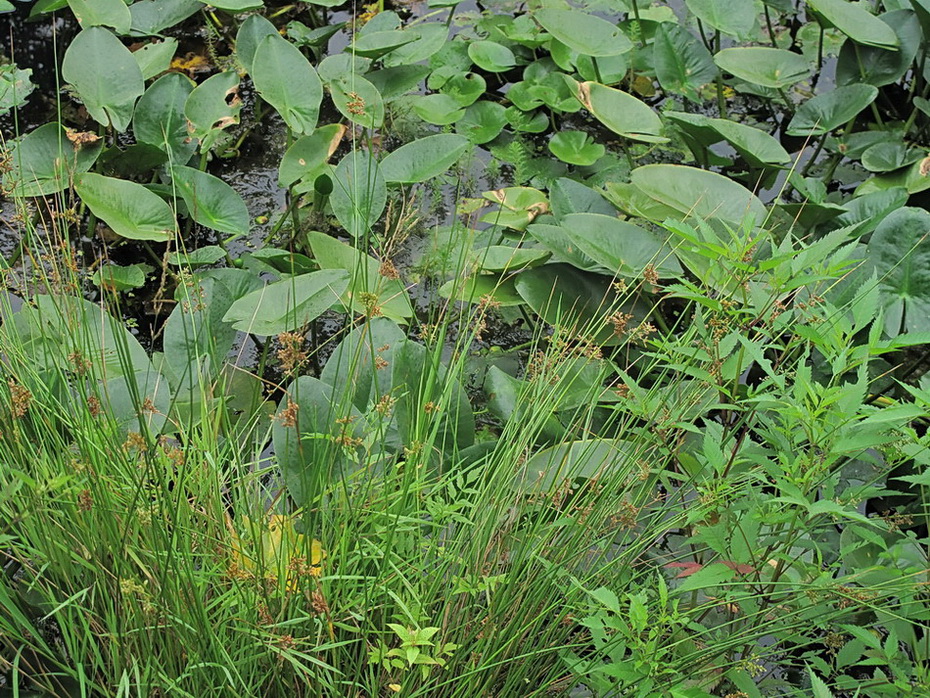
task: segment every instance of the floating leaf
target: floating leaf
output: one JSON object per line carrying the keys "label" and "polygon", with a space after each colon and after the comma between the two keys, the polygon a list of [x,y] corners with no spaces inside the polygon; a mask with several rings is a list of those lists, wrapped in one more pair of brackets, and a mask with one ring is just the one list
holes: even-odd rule
{"label": "floating leaf", "polygon": [[504,45],[493,41],[480,40],[468,43],[468,55],[477,66],[489,72],[505,72],[516,65],[516,59],[512,51]]}
{"label": "floating leaf", "polygon": [[341,142],[347,130],[343,124],[330,124],[316,129],[311,135],[302,137],[293,143],[283,156],[279,169],[279,185],[286,188],[302,179],[311,183],[319,176],[326,171],[325,165],[336,150]]}
{"label": "floating leaf", "polygon": [[211,142],[216,136],[216,132],[238,123],[242,104],[238,96],[239,76],[235,71],[227,71],[210,77],[193,90],[186,101],[184,110],[186,118],[190,122],[189,131],[191,135],[204,141],[203,148],[209,148]]}
{"label": "floating leaf", "polygon": [[413,111],[424,121],[431,124],[442,126],[454,123],[464,116],[465,110],[458,101],[449,95],[439,93],[416,97],[412,102]]}
{"label": "floating leaf", "polygon": [[463,116],[456,123],[456,132],[467,137],[472,143],[482,144],[492,140],[500,134],[507,122],[505,107],[495,102],[481,100],[467,107]]}
{"label": "floating leaf", "polygon": [[177,165],[171,169],[172,181],[185,203],[190,217],[199,224],[217,231],[238,235],[248,234],[250,227],[250,220],[248,210],[241,196],[225,182],[211,174],[190,167]]}
{"label": "floating leaf", "polygon": [[367,316],[382,315],[398,322],[404,322],[414,314],[406,288],[401,280],[396,277],[396,273],[386,275],[380,262],[372,257],[334,238],[319,232],[308,232],[307,238],[317,262],[323,269],[341,269],[347,271],[350,280],[346,292],[342,296],[343,304],[353,312]]}
{"label": "floating leaf", "polygon": [[91,281],[99,287],[110,292],[121,292],[141,287],[145,284],[146,276],[155,269],[151,266],[146,264],[139,263],[126,266],[107,264],[98,269],[91,277]]}
{"label": "floating leaf", "polygon": [[143,186],[134,182],[104,176],[94,173],[86,173],[75,176],[75,190],[94,215],[105,222],[116,233],[128,239],[166,241],[173,238],[176,230],[176,222],[172,210],[166,202]]}
{"label": "floating leaf", "polygon": [[596,57],[618,55],[632,50],[632,43],[617,25],[598,17],[579,10],[547,9],[539,9],[533,15],[534,19],[552,36],[578,53]]}
{"label": "floating leaf", "polygon": [[334,187],[330,197],[330,203],[336,217],[348,233],[357,238],[367,237],[372,227],[380,218],[385,208],[387,199],[387,187],[376,159],[367,151],[359,151],[353,150],[344,157],[332,173]]}
{"label": "floating leaf", "polygon": [[911,147],[902,141],[892,141],[872,145],[863,152],[861,159],[863,167],[872,172],[890,172],[912,164],[921,160],[925,157],[925,152]]}
{"label": "floating leaf", "polygon": [[615,133],[630,139],[653,143],[667,142],[668,139],[662,136],[662,122],[658,115],[646,104],[629,94],[594,82],[584,82],[579,85],[577,98],[585,108],[589,111],[605,126]]}
{"label": "floating leaf", "polygon": [[816,136],[824,134],[847,123],[873,102],[878,94],[878,89],[871,85],[857,84],[837,88],[829,92],[813,97],[800,106],[788,125],[787,134],[793,136]]}
{"label": "floating leaf", "polygon": [[236,330],[267,336],[293,331],[305,326],[337,302],[349,286],[349,274],[344,270],[328,269],[283,279],[267,285],[236,300],[222,319],[232,324]]}
{"label": "floating leaf", "polygon": [[131,15],[131,36],[148,36],[161,34],[165,30],[178,24],[202,9],[206,6],[198,0],[137,0],[128,7]]}
{"label": "floating leaf", "polygon": [[901,79],[910,68],[919,50],[922,39],[921,27],[916,14],[909,10],[898,10],[881,14],[878,19],[891,27],[898,38],[899,46],[896,50],[869,46],[864,46],[848,41],[844,43],[837,58],[836,73],[836,81],[839,86],[860,83],[865,83],[880,87],[894,83]]}
{"label": "floating leaf", "polygon": [[388,30],[368,33],[358,37],[352,47],[352,52],[367,58],[378,58],[419,38],[415,32],[400,30]]}
{"label": "floating leaf", "polygon": [[753,46],[723,49],[714,55],[714,60],[720,68],[738,78],[760,86],[778,89],[786,87],[805,79],[810,75],[810,67],[806,58],[802,55],[785,50],[767,47]]}
{"label": "floating leaf", "polygon": [[292,44],[278,35],[264,37],[255,52],[251,75],[256,88],[263,99],[275,108],[292,131],[299,134],[310,134],[316,125],[323,96],[323,86],[317,73],[300,51]]}
{"label": "floating leaf", "polygon": [[138,64],[128,49],[108,30],[101,27],[91,27],[80,32],[67,48],[62,65],[62,77],[74,86],[88,111],[95,120],[120,132],[128,129],[136,100],[144,93],[144,80]]}
{"label": "floating leaf", "polygon": [[251,73],[254,57],[260,43],[268,36],[278,36],[278,32],[275,26],[268,20],[259,14],[251,14],[241,25],[236,36],[235,49],[236,57],[247,73]]}
{"label": "floating leaf", "polygon": [[591,166],[604,155],[606,150],[604,146],[595,142],[587,133],[580,131],[559,131],[550,140],[548,144],[549,150],[562,161],[572,165],[585,166]]}
{"label": "floating leaf", "polygon": [[471,144],[467,138],[457,134],[437,134],[418,139],[403,146],[385,156],[381,164],[381,172],[387,182],[404,183],[413,183],[422,182],[440,175],[449,169],[468,149]]}

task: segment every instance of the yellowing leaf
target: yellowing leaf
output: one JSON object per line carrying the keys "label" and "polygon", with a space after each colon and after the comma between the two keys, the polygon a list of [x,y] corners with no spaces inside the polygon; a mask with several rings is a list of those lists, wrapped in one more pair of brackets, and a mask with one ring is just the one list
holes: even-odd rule
{"label": "yellowing leaf", "polygon": [[230,520],[232,539],[233,566],[254,574],[276,577],[283,583],[287,591],[297,591],[299,578],[305,575],[320,576],[322,563],[326,555],[319,540],[313,539],[310,543],[310,560],[306,559],[305,535],[295,532],[294,518],[276,514],[261,522],[254,522],[244,515],[240,520],[241,537]]}

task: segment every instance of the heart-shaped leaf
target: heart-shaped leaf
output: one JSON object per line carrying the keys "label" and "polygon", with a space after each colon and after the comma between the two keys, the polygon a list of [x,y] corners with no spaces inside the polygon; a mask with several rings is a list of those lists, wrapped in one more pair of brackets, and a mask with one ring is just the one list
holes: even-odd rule
{"label": "heart-shaped leaf", "polygon": [[380,94],[373,84],[364,78],[353,74],[333,81],[329,85],[333,101],[339,111],[349,120],[366,128],[380,128],[384,120],[384,104]]}
{"label": "heart-shaped leaf", "polygon": [[578,53],[596,57],[618,55],[632,50],[632,43],[617,25],[598,17],[579,10],[553,9],[540,9],[532,15],[540,25],[551,35],[559,41]]}
{"label": "heart-shaped leaf", "polygon": [[250,217],[245,203],[240,195],[224,181],[210,174],[191,167],[178,165],[172,168],[172,181],[185,203],[190,216],[196,222],[211,229],[235,235],[246,235],[250,228]]}
{"label": "heart-shaped leaf", "polygon": [[120,132],[128,128],[136,101],[144,93],[144,82],[141,69],[129,50],[107,29],[100,27],[91,27],[80,32],[67,48],[62,65],[62,77],[74,86],[88,111],[95,120]]}
{"label": "heart-shaped leaf", "polygon": [[760,86],[778,89],[787,87],[807,78],[810,74],[810,67],[807,60],[803,55],[776,48],[754,46],[723,49],[714,55],[714,60],[720,68],[738,78]]}
{"label": "heart-shaped leaf", "polygon": [[366,237],[385,209],[387,198],[386,183],[376,160],[369,152],[353,150],[344,157],[332,173],[334,187],[330,197],[330,203],[336,217],[349,234],[356,238]]}
{"label": "heart-shaped leaf", "polygon": [[604,155],[606,150],[604,146],[595,142],[587,133],[580,131],[559,131],[550,139],[548,146],[551,152],[562,161],[572,165],[585,166],[591,166]]}
{"label": "heart-shaped leaf", "polygon": [[485,40],[481,40],[468,43],[468,55],[477,66],[489,72],[505,72],[516,65],[516,58],[509,48],[497,42]]}
{"label": "heart-shaped leaf", "polygon": [[25,197],[45,196],[57,193],[69,187],[74,175],[88,171],[97,159],[102,149],[102,140],[93,139],[85,143],[71,142],[65,129],[57,122],[42,125],[11,145],[9,159],[11,169],[3,174],[3,187],[15,195]]}
{"label": "heart-shaped leaf", "polygon": [[174,237],[176,230],[175,217],[170,207],[164,200],[141,185],[134,182],[108,177],[93,173],[84,173],[75,177],[75,190],[94,215],[105,222],[114,232],[128,239],[166,241]]}
{"label": "heart-shaped leaf", "polygon": [[299,134],[310,134],[316,126],[323,95],[323,85],[317,73],[300,51],[293,44],[277,35],[265,37],[258,46],[253,59],[251,75],[256,88],[263,99],[275,108],[292,131]]}
{"label": "heart-shaped leaf", "polygon": [[793,136],[818,136],[829,132],[847,123],[873,102],[878,94],[878,89],[871,85],[858,84],[840,87],[828,92],[814,97],[802,104],[789,123],[786,132]]}
{"label": "heart-shaped leaf", "polygon": [[930,240],[927,235],[930,225],[930,213],[922,209],[906,207],[892,212],[877,226],[868,244],[869,256],[875,266],[886,308],[885,317],[885,330],[892,338],[903,331],[912,332],[930,332]]}
{"label": "heart-shaped leaf", "polygon": [[279,169],[279,186],[287,187],[301,180],[305,180],[311,184],[318,176],[326,171],[325,165],[336,150],[341,142],[347,130],[343,124],[330,124],[314,130],[313,134],[302,137],[293,143],[283,156]]}
{"label": "heart-shaped leaf", "polygon": [[179,73],[170,73],[163,76],[153,83],[139,100],[138,107],[133,118],[133,131],[137,141],[157,147],[169,156],[169,162],[176,164],[186,164],[196,149],[197,143],[188,133],[185,112],[185,105],[194,88],[194,83],[187,77]]}

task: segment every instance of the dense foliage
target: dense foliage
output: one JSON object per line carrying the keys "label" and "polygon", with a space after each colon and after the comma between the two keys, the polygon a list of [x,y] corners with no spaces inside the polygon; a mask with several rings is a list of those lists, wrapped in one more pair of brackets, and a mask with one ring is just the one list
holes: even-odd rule
{"label": "dense foliage", "polygon": [[[4,218],[14,243],[1,268],[7,290],[0,329],[0,695],[109,696],[537,696],[558,694],[631,697],[922,696],[930,693],[927,537],[930,299],[927,127],[930,123],[930,0],[543,1],[477,10],[438,0],[419,7],[249,0],[0,0],[0,9],[54,32],[57,64],[44,74],[14,53],[0,69]],[[234,173],[259,152],[273,160],[280,210],[263,212]]]}

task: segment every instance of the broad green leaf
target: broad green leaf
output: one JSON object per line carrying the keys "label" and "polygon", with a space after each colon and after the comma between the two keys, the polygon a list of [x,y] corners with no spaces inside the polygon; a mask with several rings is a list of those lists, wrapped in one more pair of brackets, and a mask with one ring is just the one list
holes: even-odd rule
{"label": "broad green leaf", "polygon": [[372,317],[382,315],[397,322],[404,323],[414,314],[406,288],[401,280],[394,275],[384,275],[381,262],[353,247],[322,233],[310,231],[306,236],[314,257],[321,268],[345,270],[349,276],[349,282],[342,300],[347,309],[359,314]]}
{"label": "broad green leaf", "polygon": [[756,6],[754,2],[747,2],[743,0],[685,0],[686,7],[700,20],[711,27],[723,33],[742,39],[748,38],[756,23]]}
{"label": "broad green leaf", "polygon": [[4,189],[8,189],[13,195],[25,197],[47,196],[62,191],[70,186],[74,175],[88,171],[97,159],[102,149],[102,140],[75,146],[67,137],[66,130],[55,121],[39,127],[11,145],[9,156],[10,170],[4,173],[2,180]]}
{"label": "broad green leaf", "polygon": [[138,107],[133,117],[133,131],[137,141],[157,147],[169,156],[169,162],[173,164],[186,164],[196,149],[196,141],[188,134],[185,106],[194,88],[194,83],[187,77],[179,73],[169,73],[155,81],[146,91],[138,102]]}
{"label": "broad green leaf", "polygon": [[145,284],[146,276],[155,269],[151,266],[146,264],[139,263],[126,266],[114,264],[105,264],[94,273],[91,278],[92,283],[107,291],[117,293],[141,287]]}
{"label": "broad green leaf", "polygon": [[145,80],[152,78],[168,70],[178,46],[178,41],[174,38],[168,38],[163,41],[150,43],[137,50],[132,54],[140,69]]}
{"label": "broad green leaf", "polygon": [[91,27],[80,32],[67,48],[62,65],[62,77],[74,86],[91,116],[100,123],[122,133],[128,128],[136,100],[144,93],[144,80],[138,64],[128,49],[107,29],[100,27]]}
{"label": "broad green leaf", "polygon": [[655,201],[678,212],[680,216],[719,220],[737,229],[751,217],[755,226],[761,225],[766,217],[766,208],[757,197],[740,184],[720,174],[685,166],[668,164],[658,164],[639,167],[632,172],[631,177],[634,186]]}
{"label": "broad green leaf", "polygon": [[858,43],[881,48],[896,48],[899,43],[896,34],[890,27],[868,11],[862,5],[841,0],[807,0],[807,8],[811,10],[829,26],[835,27],[840,31]]}
{"label": "broad green leaf", "polygon": [[869,256],[876,269],[885,307],[885,328],[888,335],[894,337],[902,331],[915,332],[930,332],[930,240],[927,235],[930,225],[930,213],[922,209],[906,207],[892,212],[876,228],[868,244]]}
{"label": "broad green leaf", "polygon": [[86,28],[93,26],[107,26],[113,28],[118,34],[128,34],[132,18],[129,9],[123,0],[67,0],[81,27]]}
{"label": "broad green leaf", "polygon": [[166,258],[166,262],[173,265],[185,267],[193,267],[213,265],[226,257],[226,251],[221,247],[217,245],[207,245],[207,246],[184,252],[171,252]]}
{"label": "broad green leaf", "polygon": [[836,81],[839,86],[860,83],[865,83],[880,87],[894,83],[901,79],[909,69],[917,54],[922,40],[921,27],[916,14],[908,9],[882,13],[878,18],[892,28],[900,43],[897,49],[880,48],[872,46],[862,46],[850,41],[844,43],[837,58],[836,73]]}
{"label": "broad green leaf", "polygon": [[560,178],[549,185],[549,196],[552,214],[560,221],[566,216],[573,213],[597,213],[614,216],[618,215],[616,209],[596,190],[572,179],[566,178]]}
{"label": "broad green leaf", "polygon": [[377,161],[368,151],[353,150],[348,153],[332,171],[333,189],[329,200],[336,217],[348,233],[355,238],[367,238],[373,226],[380,218],[385,208],[387,199],[387,187]]}
{"label": "broad green leaf", "polygon": [[264,5],[264,0],[210,0],[210,6],[231,12],[240,12],[248,10],[261,9]]}
{"label": "broad green leaf", "polygon": [[172,182],[185,202],[190,217],[196,222],[211,229],[235,235],[246,235],[250,228],[250,217],[245,203],[240,195],[224,181],[210,174],[191,167],[178,165],[171,168]]}
{"label": "broad green leaf", "polygon": [[426,181],[442,174],[458,161],[471,145],[468,139],[458,134],[437,134],[415,140],[391,152],[381,162],[381,172],[388,183],[414,183]]}
{"label": "broad green leaf", "polygon": [[13,108],[26,104],[26,99],[36,87],[30,80],[32,69],[19,69],[15,64],[11,63],[0,67],[0,116]]}
{"label": "broad green leaf", "polygon": [[402,65],[393,67],[385,68],[368,73],[365,77],[379,92],[384,102],[388,102],[415,90],[430,73],[428,66],[418,65]]}
{"label": "broad green leaf", "polygon": [[577,98],[586,109],[605,126],[612,131],[626,138],[652,143],[666,143],[668,139],[662,136],[662,122],[658,115],[647,105],[638,99],[627,93],[595,82],[584,82],[579,85]]}
{"label": "broad green leaf", "polygon": [[507,271],[512,271],[539,265],[547,260],[551,254],[548,250],[541,248],[519,248],[500,245],[493,245],[488,247],[474,250],[471,256],[473,262],[483,272],[501,273]]}
{"label": "broad green leaf", "polygon": [[260,43],[268,36],[279,36],[276,27],[268,20],[259,14],[252,14],[241,25],[236,35],[235,50],[236,57],[247,73],[251,73],[254,57]]}
{"label": "broad green leaf", "polygon": [[384,119],[384,106],[382,98],[376,87],[363,77],[352,74],[330,82],[329,87],[333,101],[338,110],[349,120],[363,127],[373,129],[382,127]]}
{"label": "broad green leaf", "polygon": [[558,131],[550,140],[548,144],[549,150],[562,161],[572,165],[585,166],[591,166],[604,155],[606,151],[605,146],[595,142],[588,134],[582,131]]}
{"label": "broad green leaf", "polygon": [[266,336],[274,335],[302,328],[339,301],[349,285],[349,274],[343,270],[328,269],[283,279],[271,283],[236,300],[223,317],[224,322],[232,323],[233,327],[240,331]]}
{"label": "broad green leaf", "polygon": [[448,78],[439,88],[441,92],[455,100],[460,107],[468,107],[484,94],[487,88],[486,80],[479,74],[470,71],[457,73]]}
{"label": "broad green leaf", "polygon": [[316,125],[323,94],[323,86],[317,73],[300,51],[292,44],[279,36],[266,36],[256,50],[252,66],[252,79],[260,95],[276,109],[290,129],[297,134],[310,134]]}
{"label": "broad green leaf", "polygon": [[228,71],[212,76],[195,87],[185,103],[184,113],[190,124],[189,131],[191,135],[204,141],[202,148],[209,148],[218,131],[239,123],[239,113],[242,107],[242,103],[238,96],[239,76],[235,71]]}
{"label": "broad green leaf", "polygon": [[585,439],[563,444],[542,450],[531,457],[519,468],[514,484],[516,490],[531,493],[547,492],[566,483],[571,483],[579,479],[609,478],[612,472],[636,469],[636,450],[633,443],[618,439]]}
{"label": "broad green leaf", "polygon": [[456,132],[466,137],[473,143],[482,144],[492,140],[500,134],[507,122],[504,106],[495,102],[480,100],[467,107],[463,116],[456,123]]}
{"label": "broad green leaf", "polygon": [[352,391],[351,400],[361,410],[366,411],[384,395],[391,392],[394,355],[406,340],[406,333],[394,322],[382,316],[367,320],[347,334],[330,356],[322,370],[321,379],[331,385],[348,387]]}
{"label": "broad green leaf", "polygon": [[94,215],[105,222],[113,231],[125,238],[139,240],[169,241],[174,237],[176,230],[176,221],[170,206],[158,196],[141,185],[134,182],[108,177],[93,173],[84,173],[75,177],[75,190]]}
{"label": "broad green leaf", "polygon": [[[392,369],[392,383],[402,391],[395,406],[399,431],[405,445],[409,448],[418,442],[422,443],[431,433],[436,432],[435,448],[447,453],[472,446],[475,438],[475,424],[474,415],[466,394],[457,378],[449,373],[446,367],[438,363],[436,355],[417,342],[410,340],[404,342],[395,354]],[[442,395],[449,395],[448,404],[441,410],[429,410],[424,407],[431,402],[435,406],[444,403]]]}
{"label": "broad green leaf", "polygon": [[545,194],[539,190],[529,187],[508,187],[502,189],[486,192],[482,196],[489,201],[498,204],[498,208],[489,212],[482,216],[481,221],[494,225],[506,227],[521,231],[539,216],[547,212],[549,208],[548,200]]}
{"label": "broad green leaf", "polygon": [[343,483],[354,469],[361,467],[361,454],[353,454],[358,448],[342,447],[340,439],[361,437],[365,417],[345,398],[343,385],[337,388],[310,376],[302,376],[287,387],[273,423],[272,438],[276,458],[289,493],[297,506],[311,505],[338,483]]}
{"label": "broad green leaf", "polygon": [[678,112],[664,112],[665,118],[673,122],[689,135],[699,144],[695,147],[706,146],[724,140],[729,143],[752,167],[762,167],[782,165],[790,162],[790,156],[778,140],[757,128],[726,119],[711,118],[698,114]]}
{"label": "broad green leaf", "polygon": [[690,32],[677,24],[661,23],[657,29],[653,46],[653,61],[658,81],[664,90],[673,94],[681,94],[693,101],[700,101],[698,92],[702,86],[715,80],[717,76],[717,69],[710,51]]}
{"label": "broad green leaf", "polygon": [[205,7],[204,3],[197,0],[137,0],[128,7],[131,15],[131,36],[148,36],[161,34],[165,30],[178,24]]}
{"label": "broad green leaf", "polygon": [[652,233],[640,227],[617,218],[595,213],[576,213],[565,216],[562,222],[570,240],[585,254],[608,270],[612,276],[618,274],[639,279],[647,267],[652,266],[660,277],[671,278],[680,276],[682,270],[668,245]]}
{"label": "broad green leaf", "polygon": [[376,31],[359,36],[352,46],[352,52],[363,57],[376,59],[419,38],[415,32],[402,30],[388,30],[384,31]]}
{"label": "broad green leaf", "polygon": [[839,87],[826,93],[813,97],[801,105],[789,123],[786,132],[792,136],[818,136],[829,132],[847,123],[873,102],[878,94],[878,89],[871,85],[858,84]]}
{"label": "broad green leaf", "polygon": [[632,43],[616,24],[579,10],[541,9],[533,14],[534,19],[552,36],[578,53],[596,57],[601,56],[612,56],[628,52],[633,48]]}
{"label": "broad green leaf", "polygon": [[468,55],[477,66],[484,70],[491,72],[505,72],[516,65],[516,57],[509,48],[497,42],[485,40],[480,40],[468,43]]}
{"label": "broad green leaf", "polygon": [[278,182],[281,187],[287,187],[301,180],[306,180],[312,185],[315,178],[326,171],[326,164],[341,142],[347,130],[343,124],[330,124],[316,129],[311,135],[301,137],[288,148],[280,164]]}
{"label": "broad green leaf", "polygon": [[807,60],[803,55],[776,48],[753,46],[722,49],[714,57],[715,63],[723,70],[742,80],[765,87],[778,89],[787,87],[807,78],[812,70]]}
{"label": "broad green leaf", "polygon": [[408,26],[404,31],[415,36],[415,40],[392,51],[382,58],[382,63],[388,67],[409,66],[429,59],[445,45],[449,36],[449,28],[445,22],[425,22],[415,26]]}
{"label": "broad green leaf", "polygon": [[415,97],[411,102],[413,110],[420,119],[434,125],[443,126],[454,123],[464,116],[465,110],[457,99],[445,94],[438,93]]}
{"label": "broad green leaf", "polygon": [[919,161],[925,157],[926,152],[910,146],[902,141],[892,141],[875,144],[866,149],[862,154],[861,160],[863,167],[871,172],[890,172],[912,164]]}
{"label": "broad green leaf", "polygon": [[475,274],[463,280],[459,279],[453,279],[443,284],[437,292],[441,297],[471,303],[478,303],[486,296],[502,306],[518,306],[523,304],[525,300],[517,293],[513,276],[507,274],[505,279],[496,274]]}
{"label": "broad green leaf", "polygon": [[560,327],[574,336],[582,337],[597,344],[612,345],[621,343],[625,338],[615,336],[605,319],[613,310],[618,301],[612,285],[612,279],[603,275],[584,272],[565,264],[547,264],[520,272],[515,281],[516,289],[533,311],[549,324]]}
{"label": "broad green leaf", "polygon": [[191,389],[210,382],[220,370],[235,340],[236,330],[229,324],[223,321],[223,317],[236,299],[227,287],[218,279],[194,277],[190,284],[180,284],[175,293],[176,304],[164,325],[164,347],[165,359],[176,379],[176,387]]}

